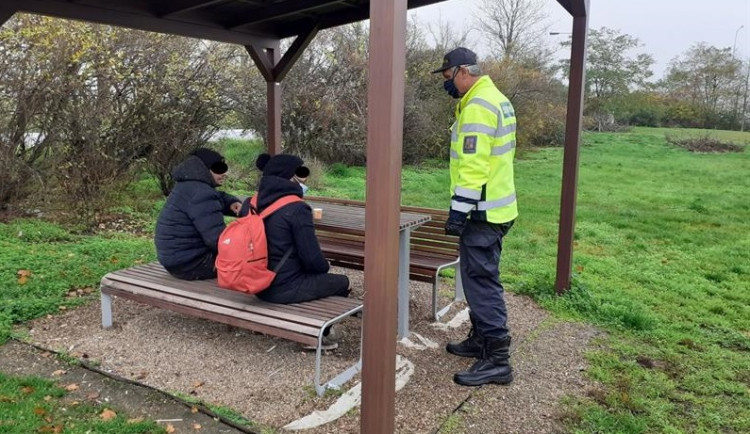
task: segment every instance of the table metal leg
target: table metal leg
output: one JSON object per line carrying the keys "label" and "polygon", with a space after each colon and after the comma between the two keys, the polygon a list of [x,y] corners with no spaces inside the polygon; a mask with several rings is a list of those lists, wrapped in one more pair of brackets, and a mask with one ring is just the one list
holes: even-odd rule
{"label": "table metal leg", "polygon": [[112,296],[108,294],[101,293],[101,302],[102,324],[103,328],[108,328],[112,327]]}
{"label": "table metal leg", "polygon": [[399,262],[398,285],[398,325],[397,332],[399,340],[409,335],[409,274],[410,252],[410,227],[399,232]]}

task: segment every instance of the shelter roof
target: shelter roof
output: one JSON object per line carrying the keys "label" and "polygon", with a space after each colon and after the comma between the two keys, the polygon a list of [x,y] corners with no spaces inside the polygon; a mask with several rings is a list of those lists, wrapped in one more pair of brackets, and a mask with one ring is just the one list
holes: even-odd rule
{"label": "shelter roof", "polygon": [[[133,28],[247,45],[264,43],[307,33],[315,26],[323,29],[368,19],[370,11],[370,0],[5,0],[0,7],[12,12],[19,11]],[[438,3],[444,0],[408,0],[408,9]]]}

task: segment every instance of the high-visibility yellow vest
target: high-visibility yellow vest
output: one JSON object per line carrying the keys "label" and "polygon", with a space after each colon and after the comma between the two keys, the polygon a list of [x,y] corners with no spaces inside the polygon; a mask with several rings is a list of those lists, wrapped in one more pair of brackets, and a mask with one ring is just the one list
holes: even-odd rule
{"label": "high-visibility yellow vest", "polygon": [[456,120],[451,129],[450,171],[451,181],[451,209],[470,214],[468,218],[495,223],[504,223],[514,219],[518,216],[514,178],[513,162],[516,144],[516,117],[511,103],[495,86],[488,76],[482,76],[461,99],[456,108]]}

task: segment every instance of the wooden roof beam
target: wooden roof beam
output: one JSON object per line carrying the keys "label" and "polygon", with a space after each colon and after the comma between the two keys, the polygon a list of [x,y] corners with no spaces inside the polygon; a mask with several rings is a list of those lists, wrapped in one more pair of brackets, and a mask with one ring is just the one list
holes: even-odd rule
{"label": "wooden roof beam", "polygon": [[285,77],[291,68],[309,45],[317,34],[319,30],[319,25],[315,25],[312,27],[305,31],[301,32],[274,68],[273,73],[275,81],[281,82]]}
{"label": "wooden roof beam", "polygon": [[267,21],[294,15],[299,15],[321,9],[333,4],[351,4],[346,0],[300,0],[296,1],[288,1],[281,3],[277,6],[268,6],[262,9],[261,13],[253,13],[252,16],[241,17],[227,24],[225,27],[232,30],[245,26],[257,24]]}
{"label": "wooden roof beam", "polygon": [[61,18],[86,21],[94,23],[124,27],[161,33],[165,33],[189,37],[207,39],[223,42],[245,45],[256,44],[266,46],[275,43],[277,39],[246,33],[229,31],[212,23],[200,24],[188,23],[159,18],[154,15],[143,14],[119,11],[76,3],[66,2],[53,2],[38,0],[3,0],[3,10],[14,10],[18,12],[25,12]]}
{"label": "wooden roof beam", "polygon": [[574,17],[581,17],[588,16],[589,6],[589,0],[558,0],[558,4],[559,3]]}
{"label": "wooden roof beam", "polygon": [[272,47],[267,47],[255,45],[249,45],[245,46],[246,50],[253,60],[264,78],[268,82],[280,82],[284,79],[288,72],[317,34],[320,26],[314,25],[300,33],[278,62],[273,63],[265,51],[268,48],[278,50],[280,45]]}
{"label": "wooden roof beam", "polygon": [[162,2],[158,2],[156,9],[156,15],[159,17],[167,17],[199,9],[221,3],[225,3],[231,0],[171,0],[173,1]]}

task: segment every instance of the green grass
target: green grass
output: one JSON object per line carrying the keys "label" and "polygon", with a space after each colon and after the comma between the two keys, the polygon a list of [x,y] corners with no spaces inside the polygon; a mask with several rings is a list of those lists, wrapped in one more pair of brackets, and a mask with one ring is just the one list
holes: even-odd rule
{"label": "green grass", "polygon": [[155,258],[151,238],[128,235],[108,235],[90,236],[72,235],[60,226],[39,220],[20,219],[8,224],[0,224],[0,307],[0,342],[8,337],[12,324],[68,309],[86,302],[97,295],[98,282],[108,272],[142,262],[148,262]]}
{"label": "green grass", "polygon": [[106,410],[113,410],[107,407],[76,401],[66,396],[67,392],[52,381],[30,377],[16,378],[0,373],[0,432],[11,434],[46,433],[60,433],[79,434],[89,433],[106,434],[165,433],[164,429],[158,426],[154,422],[131,419],[115,411],[116,417],[106,420],[102,416]]}
{"label": "green grass", "polygon": [[[608,332],[599,349],[588,354],[591,366],[587,373],[604,388],[567,401],[566,421],[573,432],[659,433],[664,432],[749,432],[750,428],[750,180],[750,152],[721,154],[693,154],[666,144],[664,133],[691,134],[695,131],[635,128],[629,133],[586,134],[581,152],[575,239],[573,288],[563,297],[556,296],[553,287],[556,260],[562,149],[544,149],[526,154],[516,162],[520,217],[505,242],[501,275],[508,290],[532,296],[556,316],[595,324]],[[66,298],[72,289],[94,287],[105,272],[155,258],[151,240],[142,236],[73,236],[65,228],[36,220],[22,220],[0,226],[0,337],[6,336],[11,325],[84,302],[92,296]],[[405,204],[447,209],[449,202],[447,162],[431,162],[403,169],[401,201]],[[364,199],[366,169],[334,165],[324,172],[309,194]],[[227,141],[222,151],[237,158],[232,170],[251,174],[258,145]],[[144,202],[118,201],[120,208],[154,219],[163,201],[152,199]],[[155,186],[145,178],[130,189],[141,197],[149,197]],[[711,132],[736,143],[750,143],[750,133]],[[252,192],[239,176],[233,193]],[[18,270],[32,271],[23,285],[19,280]]]}

